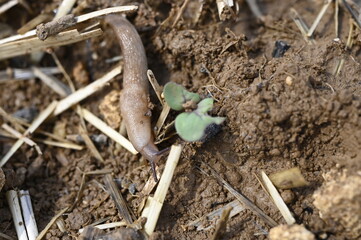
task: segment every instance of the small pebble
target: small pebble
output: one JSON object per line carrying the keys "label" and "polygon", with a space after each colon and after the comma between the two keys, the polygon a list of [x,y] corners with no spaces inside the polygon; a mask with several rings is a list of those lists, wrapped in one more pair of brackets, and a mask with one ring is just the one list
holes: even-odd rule
{"label": "small pebble", "polygon": [[277,40],[275,43],[275,47],[272,54],[272,57],[277,58],[283,57],[285,53],[290,47],[290,45],[288,45],[285,41]]}
{"label": "small pebble", "polygon": [[289,76],[287,76],[285,81],[287,85],[291,86],[293,82],[293,78]]}
{"label": "small pebble", "polygon": [[288,204],[292,203],[293,202],[295,197],[294,193],[290,190],[285,190],[281,192],[281,196],[285,203]]}

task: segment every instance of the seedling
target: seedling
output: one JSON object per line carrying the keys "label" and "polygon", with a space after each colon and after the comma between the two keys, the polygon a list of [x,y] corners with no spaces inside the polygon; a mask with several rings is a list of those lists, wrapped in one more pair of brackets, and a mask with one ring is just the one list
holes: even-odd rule
{"label": "seedling", "polygon": [[165,84],[164,90],[164,94],[165,100],[170,107],[174,110],[180,111],[184,110],[187,111],[178,115],[175,120],[175,126],[176,130],[180,137],[186,141],[199,141],[205,137],[205,131],[207,127],[213,124],[220,124],[226,119],[222,117],[212,117],[207,114],[213,107],[213,98],[206,98],[202,100],[200,96],[196,93],[192,93],[188,91],[182,86],[172,82]]}

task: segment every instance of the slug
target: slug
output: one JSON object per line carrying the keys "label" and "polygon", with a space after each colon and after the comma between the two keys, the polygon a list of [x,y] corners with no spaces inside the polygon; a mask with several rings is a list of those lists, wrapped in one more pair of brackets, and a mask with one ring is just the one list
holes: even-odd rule
{"label": "slug", "polygon": [[145,50],[139,35],[134,27],[125,17],[117,15],[109,15],[105,17],[105,21],[113,30],[119,42],[123,56],[124,61],[123,82],[123,89],[120,96],[120,108],[122,117],[125,124],[128,136],[135,149],[143,155],[150,163],[153,173],[153,178],[157,181],[155,169],[155,165],[163,152],[158,150],[154,143],[154,138],[151,126],[151,111],[149,108],[149,86],[146,72],[148,70]]}

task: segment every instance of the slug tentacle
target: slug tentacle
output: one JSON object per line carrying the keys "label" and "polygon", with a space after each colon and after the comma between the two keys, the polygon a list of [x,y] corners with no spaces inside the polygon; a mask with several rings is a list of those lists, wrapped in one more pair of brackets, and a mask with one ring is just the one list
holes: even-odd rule
{"label": "slug tentacle", "polygon": [[110,15],[105,18],[105,22],[111,26],[117,37],[122,51],[124,62],[123,85],[123,89],[120,98],[120,104],[121,114],[125,123],[128,136],[136,150],[140,152],[145,158],[149,160],[153,171],[153,175],[157,181],[155,169],[155,165],[160,157],[158,149],[154,143],[154,138],[151,126],[151,120],[149,114],[150,109],[148,108],[149,85],[147,77],[147,70],[148,70],[145,50],[139,35],[133,25],[123,17],[118,15]]}

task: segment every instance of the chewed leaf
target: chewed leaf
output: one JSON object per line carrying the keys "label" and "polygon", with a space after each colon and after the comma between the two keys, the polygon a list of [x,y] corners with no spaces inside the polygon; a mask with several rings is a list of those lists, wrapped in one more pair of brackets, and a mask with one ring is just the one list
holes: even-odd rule
{"label": "chewed leaf", "polygon": [[175,122],[175,126],[176,130],[180,137],[186,141],[198,141],[202,139],[205,134],[205,130],[209,125],[214,124],[220,124],[226,119],[222,117],[212,117],[206,114],[199,114],[195,112],[190,112],[192,113],[183,113],[177,116]]}
{"label": "chewed leaf", "polygon": [[183,110],[183,104],[189,101],[194,101],[192,102],[198,103],[200,100],[200,96],[196,93],[192,93],[188,91],[182,86],[173,82],[168,82],[164,87],[164,94],[165,100],[170,107],[171,108],[178,111]]}

